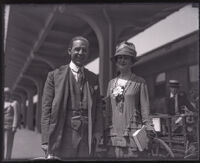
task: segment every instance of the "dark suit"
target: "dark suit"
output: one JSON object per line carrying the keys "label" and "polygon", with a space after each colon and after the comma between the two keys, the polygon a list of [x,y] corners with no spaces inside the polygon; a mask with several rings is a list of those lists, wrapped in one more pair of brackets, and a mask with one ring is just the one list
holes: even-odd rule
{"label": "dark suit", "polygon": [[[48,148],[49,153],[56,153],[59,149],[62,143],[63,134],[64,128],[66,128],[65,124],[65,120],[67,116],[67,111],[69,103],[69,97],[70,90],[69,75],[71,71],[68,65],[64,65],[57,69],[48,73],[47,79],[44,88],[42,104],[42,117],[41,121],[42,137],[42,144],[48,143],[49,149]],[[98,133],[102,135],[103,129],[102,112],[100,102],[101,104],[99,89],[98,79],[96,75],[84,68],[84,72],[86,81],[86,87],[88,91],[88,142],[89,152],[91,155],[94,135]]]}
{"label": "dark suit", "polygon": [[[183,92],[179,92],[178,95],[178,99],[177,97],[178,101],[178,109],[179,113],[184,113],[184,111],[182,107],[185,106],[191,111],[195,111],[194,107],[193,107],[187,98],[186,94]],[[168,97],[167,100],[168,112],[170,115],[174,115],[175,113],[175,98],[172,98]]]}

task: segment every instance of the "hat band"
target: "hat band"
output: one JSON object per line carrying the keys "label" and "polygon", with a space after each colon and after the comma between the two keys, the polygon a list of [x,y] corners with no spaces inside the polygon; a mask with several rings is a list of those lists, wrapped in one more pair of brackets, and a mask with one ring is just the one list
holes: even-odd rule
{"label": "hat band", "polygon": [[117,50],[115,54],[115,56],[120,55],[128,55],[132,57],[137,57],[135,56],[136,52],[128,48],[123,48],[118,50]]}

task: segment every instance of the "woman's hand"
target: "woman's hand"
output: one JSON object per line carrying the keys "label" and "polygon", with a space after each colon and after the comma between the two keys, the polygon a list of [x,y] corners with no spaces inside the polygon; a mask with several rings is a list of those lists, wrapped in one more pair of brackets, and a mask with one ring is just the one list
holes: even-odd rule
{"label": "woman's hand", "polygon": [[155,131],[156,130],[147,130],[146,133],[147,131],[147,136],[151,139],[155,138],[157,135]]}
{"label": "woman's hand", "polygon": [[146,128],[147,136],[151,139],[155,138],[157,135],[155,130],[153,126],[149,125],[147,125]]}

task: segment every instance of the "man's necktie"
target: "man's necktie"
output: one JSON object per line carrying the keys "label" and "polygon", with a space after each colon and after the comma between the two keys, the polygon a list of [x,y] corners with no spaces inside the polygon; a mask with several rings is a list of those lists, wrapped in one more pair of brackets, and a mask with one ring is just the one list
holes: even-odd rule
{"label": "man's necktie", "polygon": [[83,77],[83,73],[80,68],[77,73],[78,77],[78,82],[81,83],[82,83]]}
{"label": "man's necktie", "polygon": [[176,94],[174,98],[175,102],[175,114],[178,114],[179,113],[178,104],[178,95]]}

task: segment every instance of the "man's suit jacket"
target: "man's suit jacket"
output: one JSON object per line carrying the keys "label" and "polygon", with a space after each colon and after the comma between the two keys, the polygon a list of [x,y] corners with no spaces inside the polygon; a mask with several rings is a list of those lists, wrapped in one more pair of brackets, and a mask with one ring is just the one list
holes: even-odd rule
{"label": "man's suit jacket", "polygon": [[[48,73],[47,79],[44,88],[43,92],[42,105],[41,130],[42,128],[42,144],[48,143],[49,149],[49,153],[54,153],[58,148],[60,144],[63,133],[63,129],[65,121],[64,121],[66,117],[67,103],[69,95],[69,74],[70,70],[69,65],[64,65],[57,69]],[[84,72],[86,80],[86,85],[89,93],[88,98],[88,132],[89,154],[91,151],[94,134],[103,134],[103,123],[101,106],[101,102],[99,90],[99,85],[97,76],[93,73],[84,68]]]}
{"label": "man's suit jacket", "polygon": [[[187,97],[185,93],[186,92],[179,92],[178,95],[178,105],[179,113],[183,113],[183,111],[181,107],[184,106],[185,106],[191,111],[195,111],[194,107],[192,106]],[[173,99],[168,97],[167,99],[168,111],[169,114],[174,115],[175,113],[175,103]]]}

